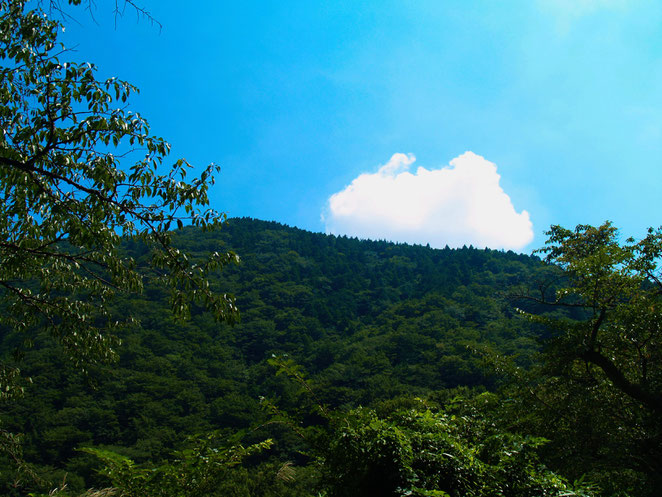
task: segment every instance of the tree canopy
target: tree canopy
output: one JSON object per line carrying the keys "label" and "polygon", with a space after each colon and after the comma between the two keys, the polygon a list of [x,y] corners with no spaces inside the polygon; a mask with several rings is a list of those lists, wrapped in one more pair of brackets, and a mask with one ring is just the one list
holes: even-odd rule
{"label": "tree canopy", "polygon": [[568,331],[564,338],[564,349],[572,349],[570,356],[595,366],[614,387],[644,408],[662,417],[662,318],[662,269],[660,265],[662,254],[662,230],[649,229],[648,235],[638,242],[631,238],[619,244],[617,229],[608,222],[599,227],[580,225],[574,231],[555,226],[550,229],[547,245],[541,252],[546,253],[546,262],[558,265],[564,269],[569,283],[557,291],[552,305],[579,308],[587,311],[586,318],[574,324],[564,326]]}
{"label": "tree canopy", "polygon": [[[147,121],[128,107],[129,97],[138,90],[127,82],[114,78],[99,81],[93,64],[67,62],[67,49],[56,41],[61,25],[39,9],[29,11],[25,1],[0,1],[0,58],[4,61],[0,73],[0,200],[0,325],[23,330],[45,325],[74,358],[109,358],[113,356],[113,336],[107,332],[122,324],[119,317],[108,312],[107,301],[117,292],[141,290],[145,276],[156,278],[171,291],[170,302],[175,314],[186,315],[191,301],[205,304],[219,319],[233,321],[237,312],[232,295],[211,292],[207,279],[208,273],[237,259],[235,254],[212,252],[206,260],[193,262],[187,254],[173,246],[170,230],[188,224],[212,229],[223,223],[225,215],[209,208],[208,190],[220,168],[214,164],[207,166],[196,179],[186,181],[192,166],[182,159],[166,164],[170,146],[164,139],[151,135]],[[149,270],[137,263],[120,248],[121,239],[138,239],[150,249]]]}
{"label": "tree canopy", "polygon": [[642,240],[620,239],[617,229],[608,222],[600,226],[579,225],[573,230],[552,225],[546,247],[539,251],[546,254],[546,262],[563,268],[553,288],[541,286],[539,292],[526,295],[523,300],[546,307],[553,312],[528,314],[533,321],[545,324],[551,335],[538,364],[524,376],[517,389],[507,395],[517,400],[523,429],[553,439],[548,451],[554,464],[575,477],[585,474],[613,492],[629,490],[635,495],[657,495],[662,487],[662,423],[662,282],[661,278],[662,246],[662,230],[651,228]]}

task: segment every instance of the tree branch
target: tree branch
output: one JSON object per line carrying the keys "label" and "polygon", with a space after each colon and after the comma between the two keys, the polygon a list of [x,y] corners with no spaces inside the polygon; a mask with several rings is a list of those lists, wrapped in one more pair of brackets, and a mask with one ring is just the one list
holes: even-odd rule
{"label": "tree branch", "polygon": [[616,387],[631,398],[639,402],[657,414],[662,416],[662,398],[644,389],[639,385],[628,380],[622,372],[615,364],[606,357],[594,350],[588,350],[584,351],[579,357],[599,367]]}

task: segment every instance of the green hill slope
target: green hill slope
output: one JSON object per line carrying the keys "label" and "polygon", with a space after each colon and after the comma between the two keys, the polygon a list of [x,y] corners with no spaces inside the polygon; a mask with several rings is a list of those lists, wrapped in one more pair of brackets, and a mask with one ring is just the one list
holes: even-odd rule
{"label": "green hill slope", "polygon": [[[514,253],[471,248],[434,250],[428,247],[360,240],[307,232],[276,223],[234,218],[220,232],[203,232],[188,227],[177,235],[177,243],[194,254],[233,250],[241,256],[241,265],[227,268],[212,282],[220,290],[236,294],[242,317],[238,326],[219,325],[207,314],[194,307],[190,321],[176,322],[168,311],[167,293],[148,282],[143,294],[119,297],[114,305],[118,315],[134,315],[141,323],[123,332],[119,364],[93,367],[87,376],[78,373],[42,335],[22,360],[22,370],[34,380],[27,396],[2,415],[3,425],[11,431],[25,433],[26,459],[55,473],[67,471],[73,486],[95,483],[90,457],[74,450],[88,445],[114,447],[137,460],[159,460],[186,435],[218,428],[230,433],[259,424],[266,419],[257,402],[261,395],[273,399],[283,410],[296,410],[298,399],[290,382],[276,375],[266,361],[273,355],[288,355],[305,368],[321,401],[331,406],[351,407],[406,395],[424,395],[459,386],[490,388],[493,380],[485,376],[471,347],[485,344],[502,353],[515,356],[525,365],[537,350],[540,331],[516,317],[506,295],[547,276],[538,259]],[[3,354],[10,354],[15,337],[4,336]],[[141,247],[127,242],[127,249],[140,259]]]}

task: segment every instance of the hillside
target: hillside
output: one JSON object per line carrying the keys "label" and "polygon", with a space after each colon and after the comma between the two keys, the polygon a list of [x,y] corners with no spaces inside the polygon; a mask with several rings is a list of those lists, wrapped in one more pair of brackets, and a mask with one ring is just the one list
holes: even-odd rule
{"label": "hillside", "polygon": [[[21,361],[22,371],[33,379],[29,394],[1,417],[8,430],[25,433],[26,459],[54,475],[67,473],[72,486],[88,486],[97,481],[91,457],[75,450],[85,445],[113,447],[139,461],[161,459],[187,435],[217,429],[230,433],[258,425],[268,417],[258,406],[261,395],[273,400],[282,410],[296,411],[299,401],[293,386],[266,362],[273,355],[286,355],[304,368],[319,399],[329,406],[347,408],[405,396],[430,396],[454,387],[493,388],[493,380],[485,374],[471,347],[484,344],[526,365],[537,350],[540,331],[515,316],[508,294],[545,277],[545,269],[536,258],[515,253],[471,248],[434,250],[428,247],[360,240],[307,232],[276,223],[234,218],[219,232],[203,232],[188,227],[177,235],[177,244],[194,254],[232,250],[241,255],[241,265],[226,267],[213,283],[220,290],[236,294],[242,321],[233,327],[216,323],[209,315],[194,307],[190,321],[178,322],[171,317],[165,291],[148,282],[143,294],[119,297],[114,305],[118,316],[134,315],[141,323],[123,331],[119,364],[95,366],[84,376],[65,360],[43,335]],[[16,337],[4,336],[3,355],[9,355]],[[140,260],[141,247],[129,242],[125,248]]]}

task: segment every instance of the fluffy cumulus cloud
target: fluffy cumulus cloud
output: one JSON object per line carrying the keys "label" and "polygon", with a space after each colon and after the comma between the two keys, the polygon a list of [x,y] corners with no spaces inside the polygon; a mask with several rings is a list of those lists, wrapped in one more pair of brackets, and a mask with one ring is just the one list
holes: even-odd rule
{"label": "fluffy cumulus cloud", "polygon": [[343,190],[330,196],[323,218],[327,233],[373,239],[383,239],[408,243],[429,244],[435,247],[471,245],[478,247],[521,249],[533,240],[532,224],[527,211],[517,212],[508,196],[499,185],[500,178],[495,164],[471,152],[467,152],[451,161],[448,167],[430,170],[420,166],[413,172],[409,172],[416,157],[397,153],[375,173],[362,174]]}

